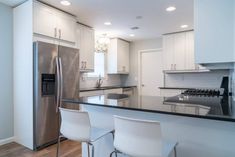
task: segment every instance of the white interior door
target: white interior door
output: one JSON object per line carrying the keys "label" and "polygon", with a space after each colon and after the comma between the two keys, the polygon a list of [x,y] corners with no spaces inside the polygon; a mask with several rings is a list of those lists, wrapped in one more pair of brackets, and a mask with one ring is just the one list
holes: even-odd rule
{"label": "white interior door", "polygon": [[162,55],[162,51],[151,51],[149,52],[145,52],[141,53],[141,57],[140,61],[141,65],[140,64],[141,70],[141,93],[142,95],[155,96],[160,96],[160,91],[159,87],[162,87],[163,85],[163,74]]}

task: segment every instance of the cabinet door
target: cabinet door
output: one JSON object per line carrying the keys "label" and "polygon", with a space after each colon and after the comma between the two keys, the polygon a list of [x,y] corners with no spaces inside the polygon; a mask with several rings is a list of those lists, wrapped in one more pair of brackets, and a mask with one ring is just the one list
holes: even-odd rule
{"label": "cabinet door", "polygon": [[117,58],[118,70],[117,68],[118,73],[128,73],[129,71],[129,43],[125,41],[118,39],[117,40],[118,44],[117,51]]}
{"label": "cabinet door", "polygon": [[175,70],[173,69],[174,59],[174,35],[165,35],[163,38],[163,52],[164,50],[163,57],[163,70]]}
{"label": "cabinet door", "polygon": [[[80,29],[80,47],[79,45],[80,51],[80,66],[81,70],[93,71],[94,69],[94,56],[95,50],[94,31],[93,29],[83,26],[79,25],[78,28],[79,29]],[[77,31],[78,33],[79,31],[79,30]]]}
{"label": "cabinet door", "polygon": [[194,0],[194,19],[195,41],[195,59],[196,63],[202,64],[213,63],[227,63],[235,61],[234,52],[234,0],[213,0],[213,2],[210,0]]}
{"label": "cabinet door", "polygon": [[74,42],[75,44],[75,32],[76,23],[75,19],[71,16],[60,13],[58,13],[57,16],[57,22],[58,34],[58,38],[60,38],[62,40],[70,42]]}
{"label": "cabinet door", "polygon": [[185,68],[185,33],[178,33],[174,35],[174,50],[175,48],[174,55],[174,70],[184,70]]}
{"label": "cabinet door", "polygon": [[194,58],[195,60],[194,53],[194,35],[193,31],[189,31],[191,32],[186,32],[185,35],[185,40],[186,38],[185,43],[186,41],[185,46],[185,69],[188,70],[194,70],[196,68]]}
{"label": "cabinet door", "polygon": [[56,23],[56,17],[52,9],[41,4],[35,2],[34,5],[34,19],[33,17],[34,23],[34,33],[35,33],[51,37],[55,38],[57,36]]}

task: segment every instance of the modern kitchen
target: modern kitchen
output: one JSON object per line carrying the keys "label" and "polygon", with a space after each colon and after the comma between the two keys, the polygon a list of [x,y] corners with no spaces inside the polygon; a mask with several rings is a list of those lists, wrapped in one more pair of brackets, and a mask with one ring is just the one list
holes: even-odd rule
{"label": "modern kitchen", "polygon": [[0,103],[0,157],[172,157],[235,157],[235,151],[235,49],[235,0],[131,0],[127,1],[103,0],[0,0]]}

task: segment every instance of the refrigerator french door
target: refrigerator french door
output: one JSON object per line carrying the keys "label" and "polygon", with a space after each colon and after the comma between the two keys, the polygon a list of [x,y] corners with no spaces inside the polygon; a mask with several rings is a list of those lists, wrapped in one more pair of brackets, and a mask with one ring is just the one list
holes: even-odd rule
{"label": "refrigerator french door", "polygon": [[33,42],[34,64],[34,90],[33,88],[34,94],[34,149],[36,150],[44,147],[54,143],[57,141],[59,130],[59,116],[58,107],[67,105],[62,103],[63,98],[79,98],[79,50],[62,46],[41,42]]}

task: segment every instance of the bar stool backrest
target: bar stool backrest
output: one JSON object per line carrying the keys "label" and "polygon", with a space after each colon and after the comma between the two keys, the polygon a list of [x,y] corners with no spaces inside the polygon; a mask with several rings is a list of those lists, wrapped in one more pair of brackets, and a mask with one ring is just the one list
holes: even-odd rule
{"label": "bar stool backrest", "polygon": [[137,157],[161,157],[162,155],[162,139],[160,123],[156,121],[152,121],[140,120],[123,117],[118,116],[114,116],[115,134],[114,143],[114,147],[121,152],[130,156]]}
{"label": "bar stool backrest", "polygon": [[62,108],[60,108],[61,120],[61,124],[60,133],[65,137],[71,140],[79,141],[84,142],[89,142],[90,140],[90,136],[91,126],[89,116],[87,112],[83,112],[78,110],[73,110]]}

